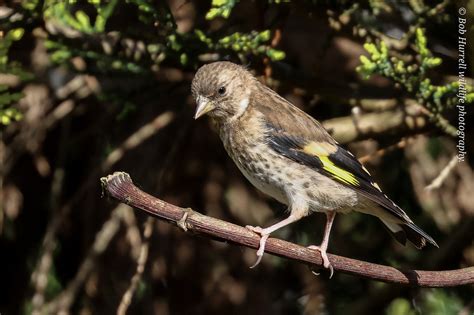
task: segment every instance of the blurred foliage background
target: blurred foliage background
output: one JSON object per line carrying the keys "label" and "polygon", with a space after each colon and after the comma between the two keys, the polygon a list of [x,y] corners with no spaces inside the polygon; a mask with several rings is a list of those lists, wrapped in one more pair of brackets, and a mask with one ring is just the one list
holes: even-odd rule
{"label": "blurred foliage background", "polygon": [[[450,289],[418,289],[380,283],[336,273],[330,281],[325,273],[315,277],[308,266],[267,255],[256,269],[247,268],[255,261],[255,251],[192,236],[167,223],[148,219],[145,214],[102,198],[99,178],[116,170],[127,171],[142,189],[176,205],[185,206],[233,223],[265,226],[285,216],[283,206],[256,191],[235,168],[208,120],[193,121],[194,102],[190,96],[190,83],[199,65],[218,60],[230,60],[249,67],[263,82],[319,120],[366,165],[388,195],[407,211],[413,220],[437,240],[441,249],[427,248],[421,251],[395,243],[376,218],[354,214],[337,216],[330,244],[331,253],[398,267],[439,270],[474,266],[474,213],[473,130],[472,89],[474,1],[276,1],[101,0],[79,1],[29,0],[4,2],[0,7],[0,184],[1,314],[110,314],[127,310],[129,314],[422,314],[474,314],[474,288],[468,286]],[[468,64],[461,87],[465,87],[465,162],[458,162],[458,122],[459,59],[458,30],[460,17],[467,18],[465,56]],[[304,245],[320,244],[325,217],[316,214],[281,231],[276,236]]]}

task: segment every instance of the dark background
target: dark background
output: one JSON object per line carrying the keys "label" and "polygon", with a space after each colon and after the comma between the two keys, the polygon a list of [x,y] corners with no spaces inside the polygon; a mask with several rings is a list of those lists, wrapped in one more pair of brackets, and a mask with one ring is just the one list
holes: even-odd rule
{"label": "dark background", "polygon": [[[1,46],[0,113],[2,117],[0,239],[0,277],[1,281],[0,308],[1,314],[109,314],[117,312],[124,294],[133,282],[130,314],[370,314],[474,314],[473,286],[444,289],[419,289],[386,284],[337,273],[330,281],[325,272],[316,277],[306,265],[267,255],[256,269],[249,269],[255,260],[255,251],[187,234],[167,223],[156,220],[148,221],[145,214],[101,197],[100,177],[119,170],[128,172],[140,188],[171,203],[241,225],[269,225],[285,217],[284,207],[256,190],[243,177],[227,155],[209,119],[193,120],[195,104],[190,95],[190,82],[200,65],[217,60],[229,60],[248,66],[264,83],[323,123],[337,139],[362,160],[385,192],[440,244],[440,250],[429,246],[421,251],[397,244],[375,218],[355,213],[336,217],[328,252],[395,267],[438,270],[455,269],[474,265],[474,175],[472,161],[472,103],[466,107],[466,161],[457,163],[457,139],[449,127],[458,127],[455,90],[458,73],[458,9],[465,6],[468,30],[474,17],[474,1],[361,1],[295,1],[287,4],[276,1],[224,1],[212,10],[210,1],[8,1],[0,7]],[[325,217],[317,213],[280,231],[274,235],[303,245],[320,244]],[[424,60],[416,40],[416,29],[423,29],[431,57],[441,58],[442,64],[398,78],[384,68],[396,58],[421,70]],[[386,42],[390,57],[364,78],[360,55],[372,57],[363,44]],[[446,175],[437,189],[425,189],[445,168]],[[421,92],[444,85],[448,87],[438,95]],[[472,66],[472,43],[466,47],[467,61]],[[146,267],[141,277],[135,274],[139,260]],[[468,85],[472,85],[472,68],[467,69]],[[428,87],[421,85],[429,77]],[[474,38],[469,30],[468,42]],[[145,224],[151,232],[144,234]]]}

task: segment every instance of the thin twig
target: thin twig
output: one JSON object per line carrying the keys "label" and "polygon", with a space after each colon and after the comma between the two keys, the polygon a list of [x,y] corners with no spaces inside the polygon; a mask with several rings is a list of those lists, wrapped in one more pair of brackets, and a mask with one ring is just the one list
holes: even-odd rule
{"label": "thin twig", "polygon": [[[129,287],[124,294],[119,305],[117,312],[118,315],[125,315],[128,308],[131,303],[132,299],[137,287],[138,283],[142,276],[145,269],[145,265],[147,261],[149,244],[153,229],[154,220],[151,216],[145,223],[144,237],[139,248],[139,254],[137,260],[137,266],[135,274],[132,276]],[[166,171],[171,164],[179,147],[182,143],[190,125],[189,120],[187,124],[183,125],[174,142],[161,165],[161,168],[158,174],[158,184],[157,191],[161,191],[163,186],[162,182]]]}
{"label": "thin twig", "polygon": [[443,170],[440,173],[429,185],[425,187],[425,190],[430,191],[440,188],[443,183],[446,179],[450,173],[458,163],[458,158],[457,154],[453,156],[453,157]]}
{"label": "thin twig", "polygon": [[117,311],[117,315],[125,315],[128,308],[131,302],[134,293],[136,289],[144,271],[146,262],[148,257],[149,247],[149,241],[153,231],[154,221],[152,217],[149,217],[145,223],[144,235],[143,236],[143,241],[140,249],[140,253],[137,262],[137,267],[136,271],[131,280],[130,285],[127,290],[123,295]]}
{"label": "thin twig", "polygon": [[126,231],[125,237],[129,243],[130,247],[130,254],[133,260],[137,261],[140,254],[140,249],[143,242],[140,229],[137,223],[135,213],[132,208],[128,211],[124,212],[122,219],[125,225]]}
{"label": "thin twig", "polygon": [[168,125],[173,121],[174,117],[174,112],[168,111],[159,115],[153,120],[140,128],[131,135],[118,147],[109,154],[106,159],[102,162],[101,167],[101,171],[107,170],[118,161],[122,158],[125,153],[135,148],[153,135],[158,131]]}
{"label": "thin twig", "polygon": [[407,144],[408,140],[407,138],[403,138],[398,142],[396,143],[386,147],[380,149],[372,153],[363,156],[358,159],[361,163],[365,163],[376,157],[381,157],[388,153],[397,149],[399,149],[404,148]]}
{"label": "thin twig", "polygon": [[[142,191],[135,186],[127,173],[117,172],[101,179],[104,190],[112,197],[133,207],[138,208],[153,216],[178,224],[183,230],[190,231],[209,237],[252,248],[258,248],[260,237],[254,233],[243,227],[207,216],[201,214],[190,209],[181,208],[156,198]],[[359,276],[365,278],[386,282],[423,287],[449,287],[470,284],[474,284],[474,267],[455,270],[439,271],[403,270],[335,255],[328,254],[335,271]],[[299,262],[309,264],[317,268],[321,268],[322,262],[320,255],[315,254],[315,251],[289,242],[269,237],[266,244],[266,253],[288,258]]]}
{"label": "thin twig", "polygon": [[343,144],[365,139],[370,138],[376,138],[383,134],[387,134],[408,136],[412,134],[417,134],[426,130],[430,126],[421,106],[417,104],[413,104],[402,108],[380,112],[365,113],[358,116],[356,120],[352,116],[339,117],[323,121],[322,124],[332,135],[338,142]]}
{"label": "thin twig", "polygon": [[128,206],[120,205],[113,210],[109,219],[105,222],[100,230],[96,235],[95,240],[86,257],[82,262],[73,280],[71,280],[64,291],[58,296],[56,298],[45,305],[38,314],[54,314],[62,312],[69,313],[69,308],[74,301],[80,288],[81,288],[95,266],[97,257],[101,255],[108,247],[112,239],[118,231],[120,226],[120,222],[123,218],[123,214],[126,210],[130,210]]}
{"label": "thin twig", "polygon": [[[126,139],[119,147],[112,151],[100,165],[91,171],[88,177],[84,182],[77,190],[73,197],[66,202],[59,210],[55,212],[55,216],[49,222],[42,244],[42,254],[32,275],[31,280],[35,287],[38,286],[38,275],[42,280],[47,274],[51,266],[52,254],[57,247],[56,233],[63,221],[69,213],[73,205],[82,198],[89,188],[95,178],[100,174],[107,171],[121,159],[126,153],[142,143],[156,133],[170,124],[174,119],[174,113],[167,111],[159,115],[144,126],[140,128]],[[36,305],[42,305],[45,301],[39,300]],[[35,299],[32,303],[35,304]]]}
{"label": "thin twig", "polygon": [[[264,76],[266,83],[272,76],[272,68],[270,62],[270,58],[266,56],[263,60],[264,65],[265,65],[264,72]],[[274,33],[274,35],[271,41],[270,47],[274,48],[278,45],[280,41],[282,36],[282,32],[280,28],[277,28]]]}

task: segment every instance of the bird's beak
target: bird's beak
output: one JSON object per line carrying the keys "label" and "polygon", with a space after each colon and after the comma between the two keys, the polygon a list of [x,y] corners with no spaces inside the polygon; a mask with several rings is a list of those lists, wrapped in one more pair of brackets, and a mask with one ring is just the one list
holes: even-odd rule
{"label": "bird's beak", "polygon": [[213,104],[209,99],[203,96],[199,95],[196,100],[197,106],[197,107],[194,118],[197,119],[215,108]]}

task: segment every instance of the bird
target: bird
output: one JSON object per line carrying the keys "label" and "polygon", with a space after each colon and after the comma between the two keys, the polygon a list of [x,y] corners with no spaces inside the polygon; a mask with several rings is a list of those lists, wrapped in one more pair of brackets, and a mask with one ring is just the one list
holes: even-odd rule
{"label": "bird", "polygon": [[268,227],[245,226],[250,230],[258,234],[260,239],[256,262],[252,267],[259,264],[264,254],[266,242],[270,234],[313,213],[324,213],[326,217],[325,231],[320,245],[308,247],[320,252],[324,268],[329,269],[331,278],[334,271],[327,254],[331,229],[337,213],[345,214],[354,211],[374,216],[380,219],[397,241],[404,245],[408,242],[420,249],[429,243],[438,247],[434,239],[416,225],[403,210],[384,193],[365,167],[360,163],[354,155],[340,145],[317,120],[300,109],[259,81],[246,67],[227,61],[218,61],[201,66],[197,71],[191,83],[191,92],[197,104],[194,118],[197,119],[205,115],[209,116],[217,128],[221,140],[228,154],[245,177],[259,190],[288,206],[288,217]]}

